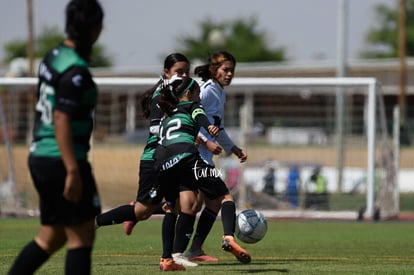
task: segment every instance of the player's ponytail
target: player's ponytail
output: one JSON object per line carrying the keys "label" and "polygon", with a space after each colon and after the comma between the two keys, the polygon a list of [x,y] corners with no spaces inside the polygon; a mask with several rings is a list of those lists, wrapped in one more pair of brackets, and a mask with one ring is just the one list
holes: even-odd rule
{"label": "player's ponytail", "polygon": [[165,114],[170,115],[176,107],[176,106],[179,102],[179,100],[175,95],[174,90],[174,86],[172,85],[177,85],[181,84],[183,80],[182,79],[178,80],[178,79],[172,83],[168,85],[164,86],[160,92],[159,103],[158,103],[161,109]]}
{"label": "player's ponytail", "polygon": [[190,93],[193,93],[200,88],[197,83],[194,79],[190,78],[184,78],[174,77],[168,81],[161,91],[160,93],[159,106],[167,115],[171,114],[176,107],[180,100],[180,99],[186,91],[190,91]]}
{"label": "player's ponytail", "polygon": [[206,65],[201,65],[195,68],[194,70],[194,74],[200,77],[201,77],[202,81],[206,81],[212,78],[212,76],[210,70],[209,71],[210,64],[204,64]]}
{"label": "player's ponytail", "polygon": [[163,78],[161,78],[156,84],[149,89],[146,90],[142,95],[140,101],[142,112],[144,118],[149,118],[150,114],[150,107],[152,98],[154,93],[161,84],[163,82]]}

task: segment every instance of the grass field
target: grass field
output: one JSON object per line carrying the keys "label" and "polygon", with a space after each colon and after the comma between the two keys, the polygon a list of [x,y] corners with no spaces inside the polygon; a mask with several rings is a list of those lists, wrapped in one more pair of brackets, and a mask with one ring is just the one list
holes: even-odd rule
{"label": "grass field", "polygon": [[[252,254],[252,263],[247,265],[238,263],[232,255],[220,249],[221,221],[217,221],[204,247],[208,253],[221,258],[218,263],[202,264],[198,267],[188,268],[183,274],[347,274],[414,274],[414,224],[410,222],[371,222],[303,221],[277,221],[270,221],[267,235],[261,242],[243,246]],[[131,237],[123,234],[122,225],[117,225],[99,228],[93,255],[93,274],[152,274],[158,271],[158,263],[161,252],[161,241],[160,237],[161,223],[160,219],[155,218],[138,224]],[[38,232],[38,219],[16,219],[2,218],[0,222],[0,274],[5,274],[19,250]],[[64,250],[60,250],[36,274],[63,274]]]}

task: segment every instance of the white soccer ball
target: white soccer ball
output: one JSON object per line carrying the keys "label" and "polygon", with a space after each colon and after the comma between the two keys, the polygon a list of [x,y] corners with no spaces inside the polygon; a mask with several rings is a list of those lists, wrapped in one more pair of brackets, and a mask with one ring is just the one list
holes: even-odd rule
{"label": "white soccer ball", "polygon": [[237,238],[241,241],[245,243],[255,243],[263,239],[267,231],[267,221],[263,214],[256,210],[252,209],[244,210],[237,215],[236,220],[235,234]]}

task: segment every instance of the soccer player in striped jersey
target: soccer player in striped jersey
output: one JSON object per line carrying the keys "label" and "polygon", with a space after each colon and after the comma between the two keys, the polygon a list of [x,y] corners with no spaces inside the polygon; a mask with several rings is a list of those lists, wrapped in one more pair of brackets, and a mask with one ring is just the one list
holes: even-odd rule
{"label": "soccer player in striped jersey", "polygon": [[[176,81],[161,91],[159,102],[160,107],[167,115],[161,123],[159,145],[155,152],[155,160],[160,172],[159,183],[161,187],[173,190],[177,188],[185,188],[192,191],[187,198],[186,202],[180,200],[181,209],[184,203],[196,201],[200,190],[210,200],[215,201],[220,204],[224,231],[222,242],[222,248],[226,251],[230,252],[240,261],[248,264],[251,260],[249,253],[238,245],[234,239],[236,209],[234,199],[216,169],[203,160],[200,155],[195,143],[200,127],[206,130],[208,135],[218,137],[218,127],[210,123],[199,101],[199,88],[197,82],[189,77]],[[188,217],[182,226],[192,230],[195,220],[195,213],[190,214],[180,213],[180,216],[184,214]],[[182,242],[176,238],[175,243]]]}
{"label": "soccer player in striped jersey", "polygon": [[[99,215],[96,218],[96,227],[124,223],[124,230],[127,235],[131,234],[134,227],[138,221],[147,219],[153,214],[158,212],[164,198],[164,194],[158,189],[158,185],[157,172],[154,167],[154,153],[158,143],[159,124],[164,114],[160,108],[158,103],[161,90],[169,80],[174,77],[189,77],[190,63],[186,57],[179,53],[172,53],[165,58],[163,72],[161,79],[152,87],[143,93],[141,104],[143,111],[143,116],[149,120],[149,132],[145,148],[141,156],[139,172],[139,176],[138,189],[135,201],[129,204],[122,205]],[[171,251],[167,250],[172,247],[175,235],[175,226],[178,214],[173,210],[178,194],[174,192],[167,195],[166,202],[169,207],[162,207],[165,211],[162,228],[162,236],[165,249],[163,250],[161,266],[164,271],[184,270],[183,266],[174,262],[171,255]],[[193,263],[187,261],[188,265]]]}
{"label": "soccer player in striped jersey", "polygon": [[71,0],[66,7],[66,39],[59,45],[49,51],[40,64],[37,97],[35,123],[29,158],[29,167],[32,179],[40,198],[40,231],[29,244],[24,247],[16,259],[8,274],[32,274],[57,251],[67,243],[65,274],[91,274],[91,255],[95,236],[94,217],[102,210],[92,170],[87,157],[90,147],[89,143],[93,126],[93,112],[97,101],[98,91],[88,68],[88,63],[93,45],[101,33],[104,14],[101,6],[97,0]]}

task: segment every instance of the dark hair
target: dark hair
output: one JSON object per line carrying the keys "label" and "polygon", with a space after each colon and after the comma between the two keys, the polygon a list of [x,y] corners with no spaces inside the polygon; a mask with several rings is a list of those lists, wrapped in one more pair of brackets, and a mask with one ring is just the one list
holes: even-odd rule
{"label": "dark hair", "polygon": [[[163,74],[162,79],[161,79],[153,86],[149,89],[145,91],[141,97],[141,107],[143,112],[143,116],[144,118],[148,118],[150,114],[150,104],[152,97],[153,94],[162,82],[165,77]],[[170,70],[177,62],[186,62],[186,63],[190,64],[189,60],[183,54],[179,53],[172,53],[165,58],[164,63],[164,69]]]}
{"label": "dark hair", "polygon": [[235,67],[236,63],[236,60],[233,55],[226,51],[223,50],[215,52],[211,57],[208,58],[208,63],[204,65],[199,66],[195,68],[194,73],[195,74],[202,78],[203,81],[207,81],[213,77],[213,73],[216,72],[219,67],[226,61],[231,61],[234,65]]}
{"label": "dark hair", "polygon": [[165,58],[164,63],[164,69],[166,69],[170,70],[173,66],[175,64],[178,62],[185,62],[189,64],[190,64],[189,59],[188,61],[187,57],[180,53],[172,53]]}
{"label": "dark hair", "polygon": [[174,109],[175,109],[177,104],[179,103],[179,99],[186,91],[190,90],[190,93],[193,93],[199,89],[198,82],[191,78],[181,78],[183,79],[178,79],[163,88],[160,93],[159,105],[163,112],[167,114],[167,115],[171,114]]}
{"label": "dark hair", "polygon": [[92,33],[98,27],[102,25],[104,14],[103,10],[100,4],[97,0],[71,0],[66,7],[66,18],[65,31],[70,39],[74,41],[76,46],[76,50],[82,58],[88,61],[92,52],[92,47],[94,43]]}

